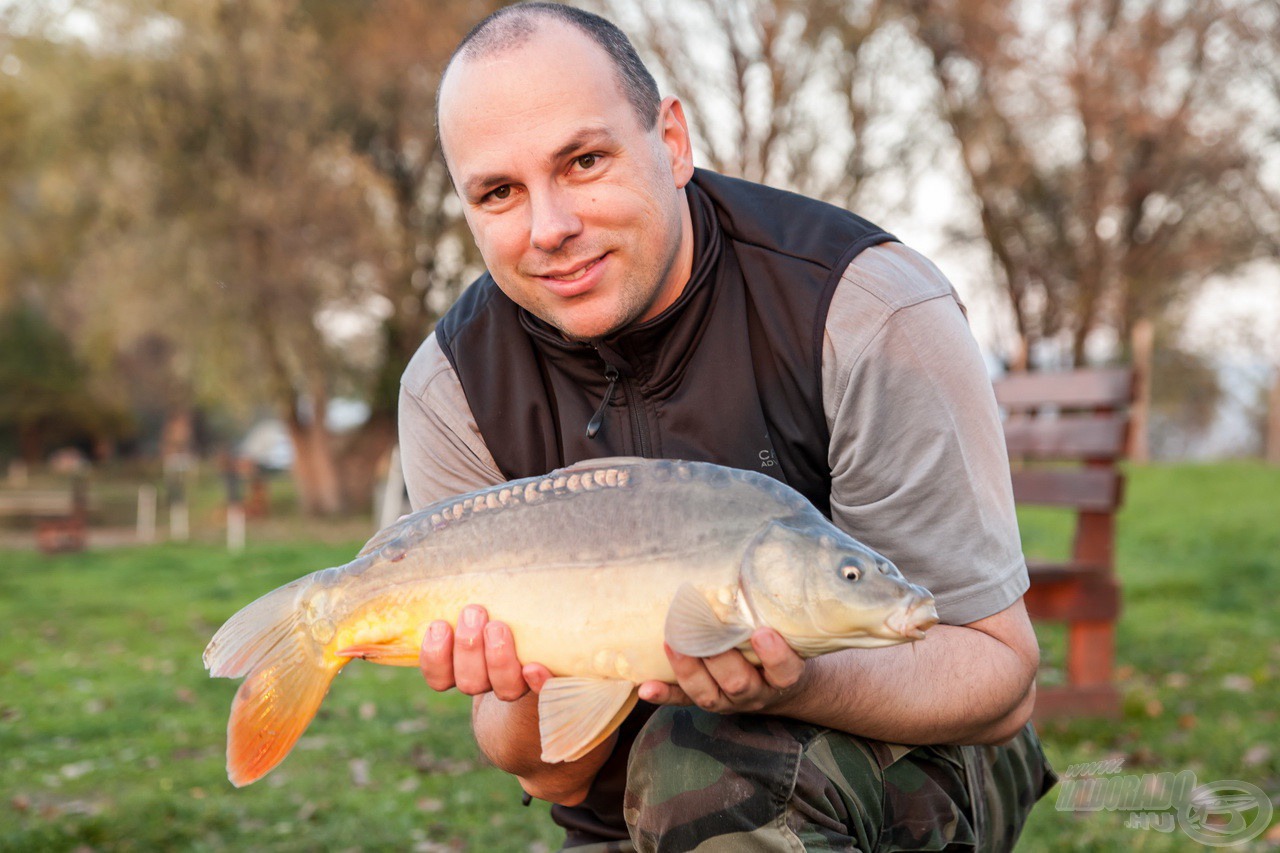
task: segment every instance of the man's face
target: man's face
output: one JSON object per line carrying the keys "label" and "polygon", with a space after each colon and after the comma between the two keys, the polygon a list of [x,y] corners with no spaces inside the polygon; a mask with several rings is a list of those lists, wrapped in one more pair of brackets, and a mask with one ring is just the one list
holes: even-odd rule
{"label": "man's face", "polygon": [[679,101],[664,100],[656,127],[644,127],[621,89],[615,69],[607,54],[578,29],[548,20],[523,44],[492,56],[456,60],[441,89],[439,112],[441,142],[470,227],[490,274],[508,297],[576,340],[597,337],[657,315],[677,298],[689,278],[692,259],[692,230],[683,188],[693,174],[688,135]]}

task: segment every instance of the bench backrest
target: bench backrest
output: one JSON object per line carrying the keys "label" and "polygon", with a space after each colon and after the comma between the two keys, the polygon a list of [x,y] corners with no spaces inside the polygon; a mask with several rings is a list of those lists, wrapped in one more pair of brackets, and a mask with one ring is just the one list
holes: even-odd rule
{"label": "bench backrest", "polygon": [[1045,373],[1012,374],[994,381],[996,400],[1004,411],[1005,438],[1013,467],[1012,473],[1015,503],[1066,508],[1078,512],[1072,559],[1076,568],[1110,569],[1113,561],[1114,515],[1123,498],[1123,475],[1117,464],[1125,455],[1134,382],[1131,368],[1107,368]]}

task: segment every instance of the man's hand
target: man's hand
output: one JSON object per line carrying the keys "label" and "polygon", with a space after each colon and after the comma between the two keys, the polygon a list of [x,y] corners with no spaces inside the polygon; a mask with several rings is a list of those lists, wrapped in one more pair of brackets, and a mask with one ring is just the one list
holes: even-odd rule
{"label": "man's hand", "polygon": [[419,661],[427,685],[440,692],[456,686],[461,693],[474,696],[491,692],[499,699],[510,702],[520,699],[532,689],[539,690],[552,673],[538,663],[522,666],[516,655],[512,633],[503,622],[489,621],[486,609],[478,605],[467,605],[460,614],[456,633],[447,621],[436,621],[430,625],[422,644]]}
{"label": "man's hand", "polygon": [[806,674],[805,663],[772,628],[759,628],[751,636],[751,644],[762,665],[754,666],[736,649],[705,659],[682,655],[666,647],[666,652],[678,680],[677,686],[653,680],[642,684],[639,691],[640,699],[657,704],[684,705],[696,704],[705,710],[721,713],[746,713],[770,710],[785,699],[789,691],[798,686]]}
{"label": "man's hand", "polygon": [[509,626],[489,619],[485,608],[468,604],[459,616],[456,631],[445,621],[432,622],[425,635],[419,656],[420,668],[429,687],[442,692],[456,686],[460,692],[473,696],[472,725],[479,747],[495,766],[518,777],[523,788],[535,797],[564,805],[578,805],[586,796],[597,772],[611,753],[616,740],[616,734],[576,761],[551,765],[542,762],[536,695],[551,676],[549,669],[539,664],[520,665]]}

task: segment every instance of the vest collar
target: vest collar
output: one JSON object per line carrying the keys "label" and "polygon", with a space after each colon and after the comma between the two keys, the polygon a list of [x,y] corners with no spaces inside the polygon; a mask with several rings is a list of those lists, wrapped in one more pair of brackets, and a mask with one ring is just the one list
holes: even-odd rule
{"label": "vest collar", "polygon": [[636,379],[650,389],[655,389],[677,379],[686,360],[685,355],[696,344],[714,306],[724,247],[724,237],[713,205],[701,189],[691,182],[685,186],[690,209],[694,244],[694,255],[690,279],[678,298],[659,315],[641,323],[632,324],[613,334],[588,341],[566,340],[556,328],[522,308],[518,311],[521,325],[546,357],[566,367],[566,362],[581,362],[589,366],[591,376],[582,375],[581,379],[589,384],[603,384],[603,374],[598,361],[614,366],[622,376]]}

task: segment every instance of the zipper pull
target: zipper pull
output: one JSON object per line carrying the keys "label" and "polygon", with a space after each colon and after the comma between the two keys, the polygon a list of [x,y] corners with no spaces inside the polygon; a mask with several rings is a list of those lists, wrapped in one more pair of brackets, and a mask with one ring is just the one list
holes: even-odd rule
{"label": "zipper pull", "polygon": [[606,364],[605,376],[609,383],[605,391],[601,404],[589,422],[586,429],[586,437],[591,440],[598,434],[603,425],[605,412],[611,400],[619,375],[618,369],[610,364]]}

